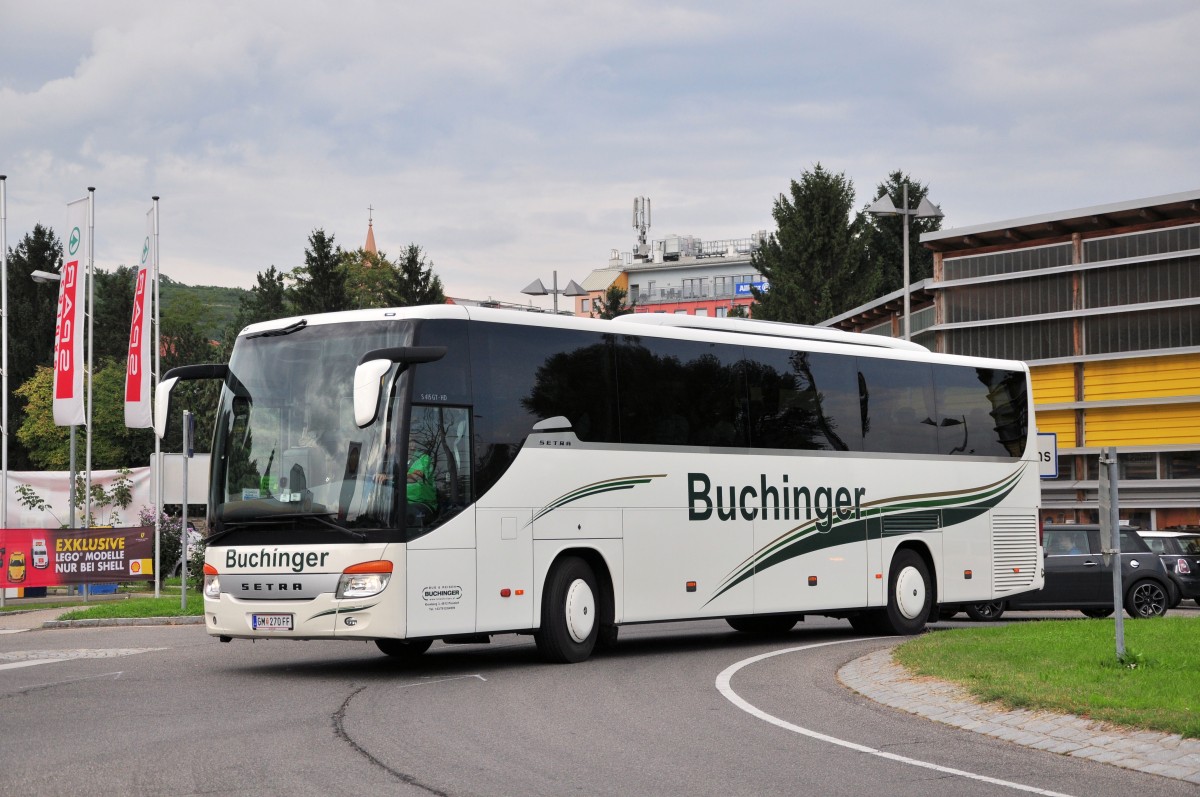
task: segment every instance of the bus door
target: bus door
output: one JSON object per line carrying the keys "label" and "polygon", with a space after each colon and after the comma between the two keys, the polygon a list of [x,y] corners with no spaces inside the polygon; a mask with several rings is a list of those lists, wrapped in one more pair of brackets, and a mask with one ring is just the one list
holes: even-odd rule
{"label": "bus door", "polygon": [[404,526],[408,542],[407,561],[408,637],[475,633],[477,601],[476,582],[477,559],[474,514],[471,510],[472,460],[470,454],[470,412],[468,408],[433,405],[413,405],[406,435]]}

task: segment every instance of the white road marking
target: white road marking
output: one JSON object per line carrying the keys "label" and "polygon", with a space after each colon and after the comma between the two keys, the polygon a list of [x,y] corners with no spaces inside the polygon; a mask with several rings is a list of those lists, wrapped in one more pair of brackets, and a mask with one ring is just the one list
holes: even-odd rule
{"label": "white road marking", "polygon": [[1001,786],[1024,792],[1052,797],[1070,797],[1061,793],[943,766],[899,755],[834,737],[795,725],[765,712],[744,700],[730,686],[731,679],[738,671],[747,666],[778,655],[808,650],[831,645],[862,641],[861,637],[813,644],[774,651],[745,659],[730,666],[720,673],[716,680],[716,687],[721,694],[737,707],[753,716],[779,727],[814,739],[900,763]]}
{"label": "white road marking", "polygon": [[30,651],[19,651],[7,653],[0,653],[0,662],[0,671],[80,659],[105,659],[161,650],[166,648],[146,648],[144,649],[77,649]]}

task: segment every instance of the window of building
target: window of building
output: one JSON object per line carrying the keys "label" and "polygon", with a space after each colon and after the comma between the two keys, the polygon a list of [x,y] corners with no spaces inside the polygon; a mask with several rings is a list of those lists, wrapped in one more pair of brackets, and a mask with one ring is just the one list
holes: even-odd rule
{"label": "window of building", "polygon": [[1139,479],[1157,479],[1157,456],[1153,453],[1127,453],[1118,455],[1119,478],[1132,480]]}
{"label": "window of building", "polygon": [[984,255],[956,258],[946,258],[943,263],[944,280],[968,279],[985,276],[1014,273],[1070,265],[1072,261],[1072,245],[1068,243],[1002,252]]}
{"label": "window of building", "polygon": [[1178,451],[1163,453],[1164,467],[1164,477],[1168,479],[1200,479],[1200,451]]}
{"label": "window of building", "polygon": [[1083,242],[1083,260],[1088,263],[1135,257],[1147,256],[1171,252],[1200,249],[1200,225],[1192,225],[1148,232],[1094,239]]}

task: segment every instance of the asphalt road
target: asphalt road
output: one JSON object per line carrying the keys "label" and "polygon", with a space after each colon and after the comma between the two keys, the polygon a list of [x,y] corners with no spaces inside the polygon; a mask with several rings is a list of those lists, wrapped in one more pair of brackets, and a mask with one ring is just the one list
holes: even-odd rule
{"label": "asphalt road", "polygon": [[[415,665],[398,664],[364,643],[282,641],[218,643],[196,626],[41,630],[0,636],[0,782],[6,795],[278,794],[531,795],[1011,795],[1057,793],[1092,797],[1196,794],[1195,785],[1035,750],[951,728],[880,706],[845,689],[835,678],[841,664],[898,640],[858,637],[845,622],[812,618],[788,635],[761,640],[734,633],[720,620],[622,628],[619,648],[579,665],[542,665],[530,638],[504,635],[490,645],[436,646]],[[790,651],[749,663],[750,658],[786,648]],[[848,747],[847,743],[883,752],[892,758]]]}

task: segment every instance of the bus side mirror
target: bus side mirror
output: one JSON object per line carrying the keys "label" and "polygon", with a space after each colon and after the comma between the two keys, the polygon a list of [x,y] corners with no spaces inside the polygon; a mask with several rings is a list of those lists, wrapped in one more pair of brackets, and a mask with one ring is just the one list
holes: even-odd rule
{"label": "bus side mirror", "polygon": [[356,425],[361,428],[371,425],[376,419],[381,390],[381,379],[390,369],[393,362],[389,359],[373,359],[360,363],[355,370],[353,392],[354,413]]}
{"label": "bus side mirror", "polygon": [[156,436],[161,439],[165,436],[170,403],[170,395],[173,388],[179,380],[173,377],[159,383],[155,396],[155,408],[154,427]]}

